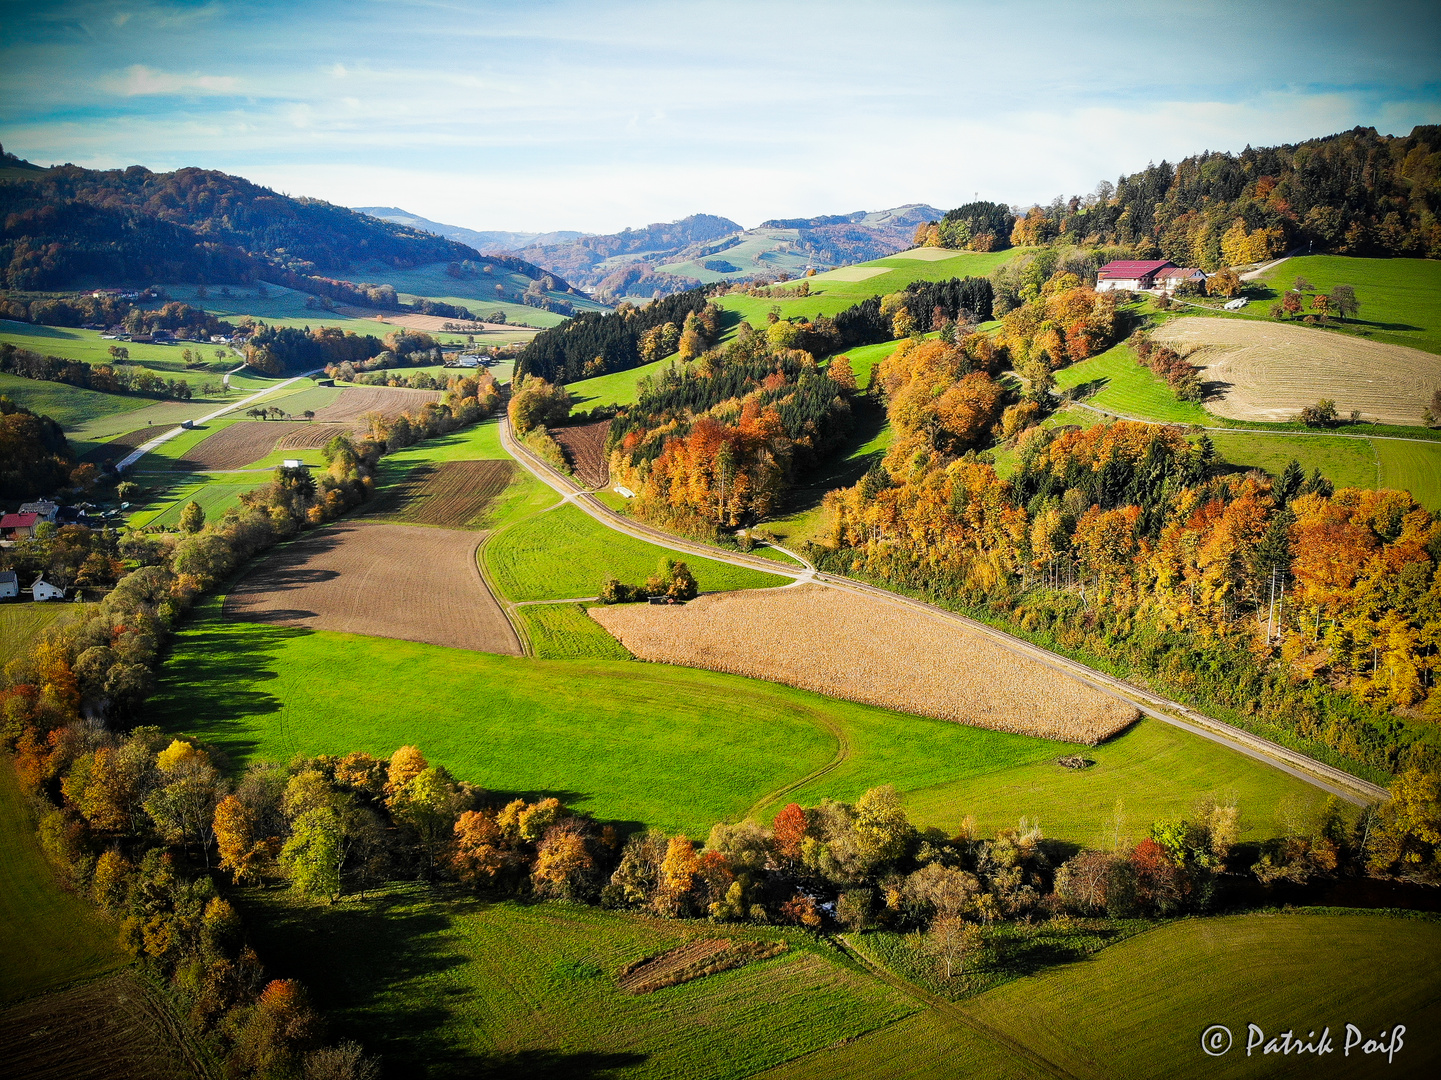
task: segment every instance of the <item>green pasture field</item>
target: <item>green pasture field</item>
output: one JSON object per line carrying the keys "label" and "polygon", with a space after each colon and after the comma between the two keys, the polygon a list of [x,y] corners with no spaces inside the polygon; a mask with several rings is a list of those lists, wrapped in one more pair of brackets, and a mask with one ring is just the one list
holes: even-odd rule
{"label": "green pasture field", "polygon": [[1434,513],[1441,512],[1441,444],[1408,442],[1377,439],[1372,444],[1380,460],[1381,469],[1380,486],[1409,490],[1418,503]]}
{"label": "green pasture field", "polygon": [[[333,403],[340,397],[341,391],[339,387],[329,387],[302,383],[298,383],[295,390],[278,396],[274,403],[294,418],[299,418],[306,409],[317,411]],[[257,406],[270,403],[267,401],[257,402]],[[243,415],[243,409],[239,415]]]}
{"label": "green pasture field", "polygon": [[0,761],[0,1002],[8,1002],[124,967],[130,961],[119,945],[116,927],[84,900],[62,888],[39,845],[32,818],[7,754]]}
{"label": "green pasture field", "polygon": [[[904,1060],[906,1077],[941,1080],[962,1075],[987,1080],[1045,1074],[1039,1067],[1015,1056],[1005,1043],[1018,1043],[1079,1080],[1156,1075],[1159,1062],[1166,1077],[1234,1080],[1267,1077],[1429,1076],[1441,1047],[1441,987],[1431,958],[1441,946],[1441,923],[1376,913],[1299,911],[1180,920],[1129,938],[1079,962],[1054,964],[952,1007],[913,1015],[847,1044],[831,1047],[764,1074],[767,1080],[857,1080],[886,1074]],[[1258,1024],[1270,1039],[1289,1029],[1303,1039],[1329,1026],[1335,1052],[1326,1056],[1246,1053],[1247,1024]],[[1344,1057],[1345,1024],[1354,1022],[1370,1039],[1398,1023],[1406,1024],[1405,1045],[1390,1064],[1383,1055]],[[1201,1050],[1200,1033],[1214,1023],[1226,1025],[1234,1038],[1229,1052],[1214,1058]],[[852,939],[865,949],[870,935]]]}
{"label": "green pasture field", "polygon": [[893,353],[900,343],[899,341],[890,341],[845,350],[843,354],[850,359],[853,372],[856,377],[858,388],[863,390],[870,386],[876,367]]}
{"label": "green pasture field", "polygon": [[1292,459],[1299,462],[1308,475],[1316,468],[1336,487],[1376,488],[1378,479],[1378,457],[1375,449],[1382,441],[1320,435],[1291,437],[1259,434],[1210,432],[1209,436],[1223,459],[1230,464],[1264,469],[1273,475],[1280,475]]}
{"label": "green pasture field", "polygon": [[1422,259],[1373,259],[1328,255],[1291,258],[1270,272],[1259,283],[1266,287],[1265,296],[1244,310],[1263,315],[1297,277],[1304,277],[1325,293],[1341,283],[1353,286],[1361,308],[1356,319],[1339,323],[1344,332],[1356,333],[1380,341],[1441,353],[1441,261]]}
{"label": "green pasture field", "polygon": [[205,511],[207,520],[217,520],[230,508],[239,506],[241,495],[269,482],[271,476],[266,472],[252,474],[249,479],[237,482],[229,478],[235,474],[209,474],[194,484],[188,483],[174,490],[180,493],[162,503],[150,505],[130,519],[131,526],[156,525],[171,528],[178,527],[184,507],[193,500]]}
{"label": "green pasture field", "polygon": [[[1102,843],[1111,829],[1118,797],[1124,801],[1123,830],[1143,834],[1156,819],[1186,814],[1203,795],[1239,799],[1246,837],[1275,836],[1274,810],[1283,799],[1310,800],[1316,790],[1280,771],[1152,720],[1100,747],[1080,750],[1098,764],[1079,773],[1057,766],[1054,759],[1079,749],[1066,744],[922,718],[736,676],[667,665],[585,659],[555,660],[506,657],[388,639],[225,621],[213,600],[179,633],[150,713],[166,730],[191,734],[226,751],[237,770],[254,760],[359,750],[382,756],[411,743],[458,776],[496,792],[550,793],[601,818],[705,835],[714,822],[756,814],[768,818],[791,800],[812,806],[825,796],[852,799],[870,787],[891,782],[903,793],[916,823],[955,830],[968,815],[984,834],[1027,817],[1041,822],[1046,835],[1081,843]],[[413,708],[418,694],[427,700],[423,715]]]}
{"label": "green pasture field", "polygon": [[[403,298],[421,296],[466,307],[480,317],[497,310],[504,311],[508,319],[544,328],[565,322],[566,316],[515,302],[496,299],[495,286],[501,284],[524,291],[530,280],[520,275],[500,273],[456,280],[445,273],[446,263],[437,263],[409,269],[400,269],[372,262],[355,273],[365,281],[391,284]],[[552,297],[569,301],[579,310],[609,310],[606,306],[583,296],[552,292]]]}
{"label": "green pasture field", "polygon": [[[882,1027],[917,1010],[917,1004],[823,943],[793,929],[664,920],[567,904],[491,903],[411,884],[387,886],[370,901],[323,906],[296,899],[289,890],[249,889],[234,893],[261,954],[278,976],[302,979],[340,1037],[355,1038],[384,1058],[388,1074],[455,1080],[480,1076],[737,1078]],[[778,957],[648,994],[631,995],[618,989],[614,976],[626,964],[718,932],[728,937],[788,942],[789,950]]]}
{"label": "green pasture field", "polygon": [[[85,612],[86,605],[72,603],[52,602],[37,603],[17,598],[0,602],[0,666],[22,655],[34,639],[50,627],[59,625]],[[31,581],[23,580],[20,585],[27,588]]]}
{"label": "green pasture field", "polygon": [[[68,433],[89,421],[108,419],[120,425],[126,423],[122,417],[158,403],[153,398],[105,393],[74,387],[61,383],[29,379],[0,372],[0,394],[8,397],[18,405],[42,415],[47,415],[62,425]],[[132,428],[121,427],[113,433]]]}
{"label": "green pasture field", "polygon": [[[666,557],[677,558],[676,553],[607,528],[573,505],[565,505],[522,521],[500,532],[484,546],[482,556],[489,574],[503,595],[512,601],[569,599],[596,595],[607,575],[635,585],[656,573],[659,562]],[[786,584],[788,579],[701,558],[682,557],[694,574],[700,589],[707,592],[744,588],[765,588]]]}
{"label": "green pasture field", "polygon": [[[226,347],[204,342],[184,342],[171,346],[104,340],[99,331],[36,325],[0,319],[0,342],[9,342],[38,353],[91,364],[114,364],[108,349],[117,345],[128,350],[131,365],[148,369],[169,377],[187,379],[196,390],[206,381],[218,381],[220,373],[232,369],[243,361]],[[186,369],[181,357],[183,349],[199,350],[207,362],[203,368]],[[215,349],[224,349],[228,358],[218,362],[215,357]]]}
{"label": "green pasture field", "polygon": [[525,604],[512,609],[530,646],[531,654],[540,659],[584,659],[625,660],[633,658],[625,648],[586,613],[586,605],[578,603],[562,604]]}
{"label": "green pasture field", "polygon": [[634,404],[638,397],[640,380],[657,373],[673,360],[674,356],[630,369],[567,384],[567,389],[571,392],[573,409],[588,410],[601,406]]}
{"label": "green pasture field", "polygon": [[1079,386],[1098,387],[1086,400],[1099,408],[1149,421],[1194,424],[1205,426],[1231,426],[1228,422],[1214,417],[1198,404],[1179,401],[1165,381],[1140,363],[1129,345],[1122,342],[1097,355],[1056,371],[1054,377],[1059,391]]}

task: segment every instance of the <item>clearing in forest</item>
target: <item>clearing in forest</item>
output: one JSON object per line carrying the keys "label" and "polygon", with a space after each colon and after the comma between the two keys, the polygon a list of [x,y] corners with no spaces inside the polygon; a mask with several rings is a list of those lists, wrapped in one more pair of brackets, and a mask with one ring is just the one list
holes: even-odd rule
{"label": "clearing in forest", "polygon": [[374,504],[375,512],[398,521],[456,529],[474,528],[494,499],[506,489],[515,474],[514,462],[494,460],[444,462],[436,465],[423,464],[413,469],[399,482],[390,486]]}
{"label": "clearing in forest", "polygon": [[609,481],[608,465],[605,454],[605,443],[610,425],[609,419],[579,425],[549,429],[549,433],[561,447],[577,478],[588,487],[596,489],[605,487]]}
{"label": "clearing in forest", "polygon": [[629,650],[642,659],[726,672],[787,684],[827,695],[999,731],[1093,744],[1122,731],[1137,718],[1135,708],[1003,647],[954,622],[874,598],[813,585],[704,597],[682,606],[629,605],[591,608],[590,615],[618,637]]}
{"label": "clearing in forest", "polygon": [[257,564],[226,597],[223,610],[227,619],[385,637],[508,655],[521,654],[516,634],[481,577],[475,557],[476,533],[375,522],[342,522],[280,547]]}
{"label": "clearing in forest", "polygon": [[1214,414],[1234,420],[1283,422],[1294,419],[1303,407],[1324,399],[1334,400],[1341,416],[1358,409],[1366,420],[1418,426],[1435,390],[1441,389],[1441,357],[1415,349],[1297,326],[1236,319],[1185,317],[1168,322],[1153,333],[1153,341],[1169,346],[1203,369],[1203,380],[1219,386],[1219,394],[1205,403]]}
{"label": "clearing in forest", "polygon": [[379,412],[388,419],[393,419],[405,412],[419,410],[427,401],[440,401],[441,392],[394,387],[346,387],[336,401],[316,411],[315,420],[324,423],[352,423],[359,420],[368,412]]}

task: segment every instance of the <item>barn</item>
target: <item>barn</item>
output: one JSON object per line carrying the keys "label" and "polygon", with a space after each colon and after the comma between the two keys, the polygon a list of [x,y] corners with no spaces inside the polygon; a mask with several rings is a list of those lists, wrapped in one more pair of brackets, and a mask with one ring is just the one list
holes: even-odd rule
{"label": "barn", "polygon": [[35,601],[40,602],[64,599],[66,590],[47,582],[41,576],[36,579],[31,588],[32,596]]}
{"label": "barn", "polygon": [[33,512],[27,513],[11,513],[0,516],[0,537],[15,540],[32,537],[39,519],[39,515]]}
{"label": "barn", "polygon": [[1100,292],[1116,290],[1143,291],[1151,290],[1170,293],[1182,282],[1189,282],[1203,286],[1207,276],[1200,269],[1176,267],[1170,260],[1119,260],[1108,263],[1099,269],[1096,290]]}

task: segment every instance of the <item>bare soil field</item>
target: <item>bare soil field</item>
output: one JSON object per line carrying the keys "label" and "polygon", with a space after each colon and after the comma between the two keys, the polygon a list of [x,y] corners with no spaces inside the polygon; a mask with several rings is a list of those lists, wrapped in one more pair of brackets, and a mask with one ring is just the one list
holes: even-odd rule
{"label": "bare soil field", "polygon": [[1300,326],[1197,316],[1172,320],[1152,333],[1153,340],[1169,346],[1203,369],[1203,381],[1219,385],[1219,395],[1204,402],[1208,409],[1219,416],[1246,421],[1285,421],[1294,419],[1303,407],[1324,398],[1334,400],[1342,416],[1358,409],[1366,420],[1418,426],[1435,390],[1441,389],[1441,357],[1418,350]]}
{"label": "bare soil field", "polygon": [[610,424],[609,419],[574,426],[548,429],[550,434],[561,447],[577,478],[588,487],[598,489],[607,486],[609,482],[608,464],[604,451],[605,442]]}
{"label": "bare soil field", "polygon": [[687,604],[673,606],[627,605],[589,608],[589,614],[641,659],[732,673],[782,683],[836,697],[989,729],[1093,745],[1131,725],[1137,710],[1065,675],[1018,655],[955,623],[886,601],[816,585],[705,595]]}
{"label": "bare soil field", "polygon": [[666,952],[629,964],[617,974],[617,986],[631,994],[647,993],[778,955],[788,949],[784,942],[739,941],[728,939],[701,939],[692,941]]}
{"label": "bare soil field", "polygon": [[275,446],[276,449],[315,449],[324,448],[336,435],[356,432],[357,428],[350,425],[314,423],[305,423],[294,425],[286,425],[287,433],[281,436]]}
{"label": "bare soil field", "polygon": [[475,555],[479,540],[476,533],[370,521],[349,521],[320,530],[279,548],[257,564],[225,598],[224,617],[236,620],[378,636],[507,655],[520,655],[522,650],[512,627],[481,577]]}
{"label": "bare soil field", "polygon": [[378,387],[345,387],[335,402],[317,411],[313,420],[328,424],[340,423],[349,424],[359,421],[364,414],[375,410],[391,420],[405,412],[419,410],[427,401],[440,401],[441,391],[416,390],[404,388]]}
{"label": "bare soil field", "polygon": [[175,467],[191,471],[216,471],[242,468],[268,455],[282,436],[298,427],[310,425],[276,421],[238,421],[203,439],[175,462]]}
{"label": "bare soil field", "polygon": [[68,990],[54,992],[28,1000],[0,1014],[0,1077],[33,1080],[174,1080],[207,1075],[182,1033],[180,1025],[156,994],[131,974],[123,973]]}
{"label": "bare soil field", "polygon": [[506,489],[515,473],[516,465],[507,459],[448,462],[417,467],[401,482],[390,487],[375,503],[374,513],[403,522],[457,529],[475,528],[490,503]]}
{"label": "bare soil field", "polygon": [[108,442],[91,449],[81,456],[81,461],[99,464],[108,461],[119,460],[151,438],[170,429],[163,426],[158,428],[152,425],[138,428],[120,435]]}

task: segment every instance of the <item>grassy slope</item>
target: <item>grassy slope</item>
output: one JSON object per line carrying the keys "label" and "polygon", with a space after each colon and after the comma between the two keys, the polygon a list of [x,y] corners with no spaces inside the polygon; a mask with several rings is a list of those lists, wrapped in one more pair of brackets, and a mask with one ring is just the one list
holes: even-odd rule
{"label": "grassy slope", "polygon": [[1384,444],[1367,440],[1340,438],[1322,435],[1311,437],[1281,437],[1264,435],[1210,433],[1218,452],[1227,462],[1248,467],[1258,467],[1278,476],[1294,458],[1309,474],[1317,468],[1337,487],[1376,488],[1378,471],[1375,447]]}
{"label": "grassy slope", "polygon": [[[34,603],[20,598],[0,602],[0,667],[19,656],[37,636],[50,627],[69,620],[85,611],[85,605],[52,602]],[[21,580],[21,588],[30,586],[31,580]]]}
{"label": "grassy slope", "polygon": [[[155,403],[155,399],[135,396],[112,395],[68,386],[64,384],[23,378],[0,372],[0,394],[8,397],[17,404],[38,413],[52,417],[70,432],[86,421],[123,414],[130,414]],[[138,425],[123,426],[125,419],[113,434],[145,424],[143,418]]]}
{"label": "grassy slope", "polygon": [[633,404],[638,398],[638,385],[641,379],[656,372],[671,361],[667,358],[634,368],[568,384],[574,409],[587,410],[606,405],[620,405]]}
{"label": "grassy slope", "polygon": [[[936,1009],[915,1015],[848,1044],[830,1048],[765,1074],[768,1080],[852,1080],[886,1074],[904,1059],[906,1077],[940,1080],[961,1075],[986,1079],[1041,1074],[1036,1067],[1010,1058],[999,1041],[986,1038],[985,1028],[1021,1043],[1082,1080],[1127,1076],[1236,1077],[1429,1076],[1441,1047],[1441,986],[1430,958],[1441,945],[1441,923],[1372,915],[1289,912],[1278,914],[1183,920],[1126,940],[1080,962],[1053,967],[968,1000],[960,1009],[968,1024]],[[1258,1023],[1270,1038],[1290,1028],[1302,1037],[1329,1025],[1336,1052],[1327,1056],[1245,1054],[1247,1023]],[[1405,1046],[1391,1065],[1383,1057],[1343,1057],[1345,1023],[1354,1022],[1371,1037],[1399,1022],[1406,1024]],[[1228,1026],[1235,1040],[1229,1054],[1210,1058],[1199,1047],[1200,1032],[1215,1022]]]}
{"label": "grassy slope", "polygon": [[282,892],[249,890],[238,895],[260,949],[280,974],[303,979],[340,1035],[357,1038],[386,1058],[387,1074],[453,1078],[497,1075],[539,1077],[743,1077],[792,1057],[868,1032],[916,1010],[916,1003],[795,930],[725,927],[727,936],[790,941],[791,949],[780,957],[645,995],[626,995],[613,982],[622,965],[715,931],[710,926],[652,919],[563,904],[526,905],[440,898],[419,886],[394,886],[369,905],[308,906]]}
{"label": "grassy slope", "polygon": [[[610,530],[576,507],[567,505],[534,517],[496,536],[483,549],[487,568],[502,593],[511,600],[544,600],[596,596],[604,579],[609,575],[631,583],[640,583],[656,572],[659,561],[675,553]],[[771,587],[785,584],[787,579],[703,559],[684,557],[702,591]]]}
{"label": "grassy slope", "polygon": [[1381,471],[1380,485],[1389,488],[1402,488],[1410,491],[1419,503],[1433,512],[1441,512],[1441,444],[1426,444],[1372,439],[1371,443],[1380,459]]}
{"label": "grassy slope", "polygon": [[1265,276],[1263,282],[1274,296],[1254,308],[1260,315],[1279,294],[1289,289],[1298,276],[1307,278],[1316,287],[1326,292],[1340,283],[1354,286],[1361,307],[1357,320],[1344,322],[1343,327],[1377,340],[1441,353],[1441,261],[1417,259],[1369,259],[1340,256],[1308,256],[1290,259]]}
{"label": "grassy slope", "polygon": [[[169,377],[184,378],[195,387],[218,378],[217,373],[232,369],[242,361],[226,349],[227,359],[216,360],[215,349],[225,347],[204,343],[186,342],[173,346],[102,340],[100,331],[34,325],[0,319],[0,342],[10,342],[38,353],[94,364],[113,364],[108,349],[117,345],[127,349],[132,366],[146,368]],[[183,349],[199,350],[207,362],[203,369],[186,369],[181,357]]]}
{"label": "grassy slope", "polygon": [[1129,345],[1121,343],[1102,353],[1055,372],[1056,387],[1062,390],[1082,385],[1096,390],[1086,399],[1097,407],[1125,415],[1149,420],[1204,425],[1225,425],[1199,405],[1177,400],[1165,381],[1140,364]]}
{"label": "grassy slope", "polygon": [[6,1002],[122,967],[129,961],[119,947],[114,926],[85,901],[61,889],[39,846],[32,821],[7,754],[0,759],[0,1002]]}

